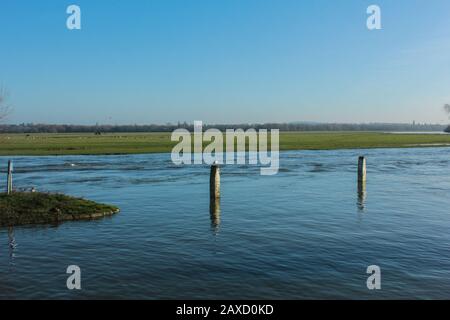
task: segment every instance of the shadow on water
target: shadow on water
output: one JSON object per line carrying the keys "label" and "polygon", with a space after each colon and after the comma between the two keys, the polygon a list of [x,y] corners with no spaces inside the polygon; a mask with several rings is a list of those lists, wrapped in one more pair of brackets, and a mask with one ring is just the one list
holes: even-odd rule
{"label": "shadow on water", "polygon": [[213,230],[214,235],[218,235],[220,228],[220,200],[211,200],[210,203],[210,213],[211,227],[212,232]]}
{"label": "shadow on water", "polygon": [[14,262],[16,256],[15,252],[17,247],[17,242],[16,244],[14,233],[14,229],[11,227],[9,227],[8,230],[8,237],[9,251],[10,265],[13,266],[14,266],[15,263]]}
{"label": "shadow on water", "polygon": [[366,188],[366,181],[358,181],[357,194],[358,197],[357,204],[358,211],[362,213],[365,211],[365,204],[367,195]]}

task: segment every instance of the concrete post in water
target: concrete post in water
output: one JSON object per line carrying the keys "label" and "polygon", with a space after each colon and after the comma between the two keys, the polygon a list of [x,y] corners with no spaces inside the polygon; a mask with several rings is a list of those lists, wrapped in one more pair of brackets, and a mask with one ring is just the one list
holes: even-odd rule
{"label": "concrete post in water", "polygon": [[366,160],[364,156],[360,156],[358,162],[358,182],[362,182],[361,183],[366,181]]}
{"label": "concrete post in water", "polygon": [[217,234],[219,229],[220,223],[220,169],[217,161],[211,166],[210,179],[210,209],[211,227],[215,234]]}
{"label": "concrete post in water", "polygon": [[11,194],[13,188],[12,173],[13,169],[13,165],[11,160],[9,160],[8,163],[7,180],[7,193],[8,195]]}
{"label": "concrete post in water", "polygon": [[220,199],[220,169],[216,161],[211,167],[210,178],[210,197],[211,201]]}
{"label": "concrete post in water", "polygon": [[366,161],[365,157],[361,156],[360,155],[358,162],[358,208],[360,211],[364,211],[365,206],[366,194]]}

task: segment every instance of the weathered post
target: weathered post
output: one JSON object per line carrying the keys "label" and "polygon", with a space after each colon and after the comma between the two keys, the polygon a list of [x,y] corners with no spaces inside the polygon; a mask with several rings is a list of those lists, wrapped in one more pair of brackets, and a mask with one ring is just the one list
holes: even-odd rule
{"label": "weathered post", "polygon": [[358,208],[360,211],[364,211],[365,206],[366,194],[366,161],[365,157],[361,156],[360,155],[358,162]]}
{"label": "weathered post", "polygon": [[219,229],[220,221],[220,169],[217,161],[211,166],[210,177],[210,210],[211,226],[215,234],[217,234]]}
{"label": "weathered post", "polygon": [[366,181],[366,160],[364,156],[360,156],[358,162],[358,182],[362,182],[361,183]]}
{"label": "weathered post", "polygon": [[7,194],[10,195],[12,191],[13,187],[12,174],[13,168],[13,164],[11,160],[9,160],[8,163],[7,180]]}
{"label": "weathered post", "polygon": [[211,166],[210,179],[210,200],[213,201],[220,199],[220,169],[217,163],[215,163]]}

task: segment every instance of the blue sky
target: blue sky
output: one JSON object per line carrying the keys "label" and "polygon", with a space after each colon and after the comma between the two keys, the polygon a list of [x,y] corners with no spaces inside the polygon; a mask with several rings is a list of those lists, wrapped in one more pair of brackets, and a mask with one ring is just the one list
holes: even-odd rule
{"label": "blue sky", "polygon": [[[2,0],[0,11],[0,83],[8,89],[14,112],[9,120],[14,123],[29,122],[93,124],[98,123],[159,123],[200,120],[210,123],[310,121],[335,122],[424,122],[444,123],[447,119],[441,108],[450,101],[450,0],[342,1],[320,0],[301,1],[297,0],[104,0],[42,1]],[[382,15],[382,30],[369,31],[366,27],[366,8],[372,4],[380,5]],[[69,31],[66,27],[66,7],[71,4],[80,5],[82,14],[82,29]]]}

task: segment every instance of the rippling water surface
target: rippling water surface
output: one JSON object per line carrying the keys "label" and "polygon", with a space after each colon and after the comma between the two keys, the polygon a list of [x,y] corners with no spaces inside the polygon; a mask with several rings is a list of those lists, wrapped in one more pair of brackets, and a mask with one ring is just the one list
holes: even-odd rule
{"label": "rippling water surface", "polygon": [[[144,298],[149,299],[172,298],[190,299],[201,298],[270,298],[274,299],[331,298],[377,299],[384,298],[450,298],[450,148],[426,148],[422,149],[397,149],[281,152],[279,175],[262,177],[257,166],[223,166],[222,171],[222,197],[220,205],[211,215],[209,201],[209,169],[205,166],[175,167],[168,154],[106,156],[14,157],[16,187],[35,187],[40,191],[62,192],[120,206],[122,212],[110,218],[88,222],[68,222],[58,226],[20,227],[12,229],[0,228],[0,298]],[[367,155],[368,167],[367,191],[358,195],[356,180],[357,156],[361,154]],[[69,291],[66,287],[66,267],[77,264],[82,270],[82,291]],[[382,290],[369,291],[366,286],[366,268],[370,265],[380,265],[382,274]],[[6,167],[7,158],[0,157],[0,165]]]}

